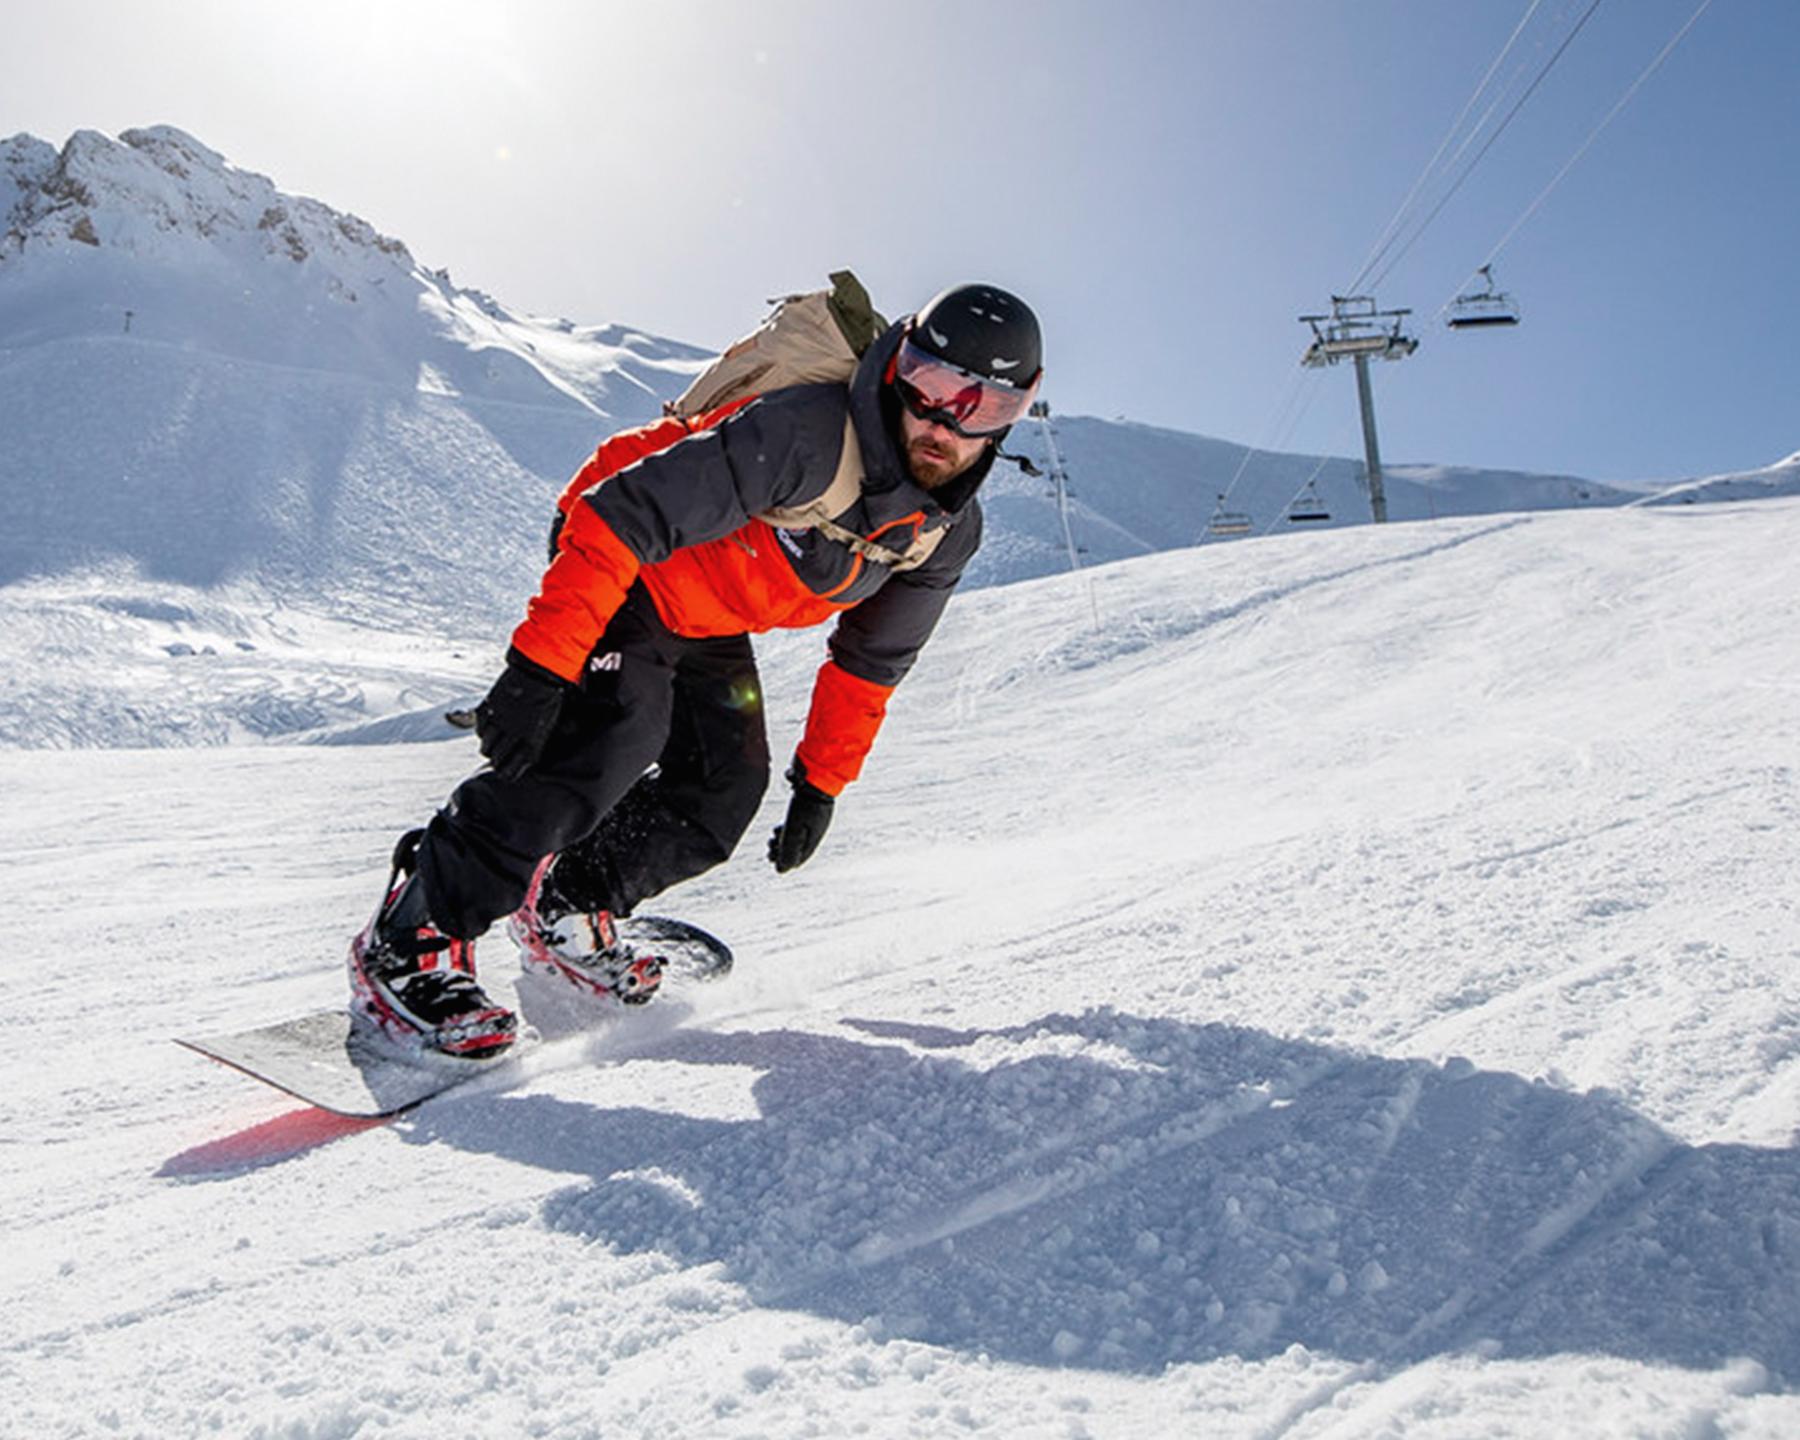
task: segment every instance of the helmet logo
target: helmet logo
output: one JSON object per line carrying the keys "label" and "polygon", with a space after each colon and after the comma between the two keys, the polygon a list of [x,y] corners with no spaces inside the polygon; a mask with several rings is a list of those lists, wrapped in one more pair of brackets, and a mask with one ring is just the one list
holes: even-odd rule
{"label": "helmet logo", "polygon": [[1017,360],[1009,360],[999,357],[994,357],[989,362],[991,369],[998,371],[1006,371],[1017,367],[1021,362]]}
{"label": "helmet logo", "polygon": [[928,325],[927,329],[933,341],[940,349],[947,348],[950,342],[950,336]]}

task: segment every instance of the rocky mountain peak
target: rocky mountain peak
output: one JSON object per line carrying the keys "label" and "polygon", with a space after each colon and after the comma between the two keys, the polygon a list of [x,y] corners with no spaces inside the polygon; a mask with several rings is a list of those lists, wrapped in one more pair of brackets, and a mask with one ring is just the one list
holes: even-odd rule
{"label": "rocky mountain peak", "polygon": [[209,250],[299,264],[318,257],[334,272],[348,264],[359,273],[339,276],[344,282],[365,278],[370,261],[409,272],[415,267],[407,248],[361,219],[315,201],[282,193],[267,177],[233,166],[225,157],[177,127],[163,125],[124,130],[116,139],[92,130],[75,131],[60,151],[25,133],[0,142],[0,266],[32,254],[83,247],[120,250],[154,258]]}

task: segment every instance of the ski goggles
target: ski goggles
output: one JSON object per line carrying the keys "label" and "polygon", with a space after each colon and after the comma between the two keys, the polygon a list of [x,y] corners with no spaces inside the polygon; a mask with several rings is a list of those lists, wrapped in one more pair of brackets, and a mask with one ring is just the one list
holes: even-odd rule
{"label": "ski goggles", "polygon": [[970,373],[922,350],[908,338],[903,340],[894,358],[893,383],[903,404],[916,418],[942,424],[966,438],[987,438],[1002,432],[1026,415],[1036,394],[1041,371],[1023,388]]}

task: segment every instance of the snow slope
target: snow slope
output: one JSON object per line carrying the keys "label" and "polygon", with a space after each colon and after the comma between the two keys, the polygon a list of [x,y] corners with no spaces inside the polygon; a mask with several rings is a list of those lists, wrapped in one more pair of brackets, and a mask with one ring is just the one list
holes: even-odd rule
{"label": "snow slope", "polygon": [[[552,496],[604,433],[654,416],[704,365],[708,352],[624,330],[521,315],[416,263],[404,244],[316,201],[287,194],[170,126],[106,136],[80,131],[59,151],[26,135],[0,143],[0,422],[0,584],[127,567],[149,583],[208,588],[236,582],[287,608],[423,629],[485,624],[536,577]],[[449,586],[444,577],[472,551],[500,563]]]}
{"label": "snow slope", "polygon": [[[13,1259],[0,1278],[0,1410],[20,1434],[335,1437],[461,1433],[560,1436],[1790,1436],[1800,1431],[1800,951],[1794,553],[1800,500],[1446,520],[1201,548],[958,597],[816,861],[778,880],[759,855],[776,796],[735,861],[686,888],[677,907],[739,945],[737,975],[536,1055],[392,1124],[366,1128],[324,1119],[167,1043],[336,1000],[339,946],[372,902],[391,835],[429,811],[474,758],[466,744],[0,754],[0,875],[10,896],[9,973],[32,1018],[30,1062],[11,1069],[0,1204]],[[796,740],[818,636],[763,646],[776,755]],[[485,973],[508,976],[509,946],[486,941]]]}
{"label": "snow slope", "polygon": [[[1079,544],[1098,562],[1203,542],[1236,541],[1237,535],[1212,533],[1211,523],[1221,508],[1242,518],[1253,536],[1294,530],[1324,530],[1371,523],[1371,508],[1360,460],[1247,450],[1240,444],[1142,424],[1060,415],[1052,422],[1076,492],[1071,519]],[[1384,470],[1389,517],[1397,522],[1461,515],[1598,507],[1630,503],[1641,494],[1576,478],[1445,466],[1389,463]],[[1015,560],[1005,568],[1039,575],[1066,566],[1066,547],[1045,486],[1001,473],[994,488],[1005,498],[989,506],[998,514],[1002,548],[1017,544],[1014,535],[1030,537],[1040,568],[1029,572]],[[1048,446],[1039,424],[1016,429],[1012,445],[1046,469]],[[1319,518],[1300,525],[1286,518],[1302,494],[1316,499]],[[991,564],[1005,564],[1005,549]]]}
{"label": "snow slope", "polygon": [[1693,479],[1664,486],[1653,493],[1633,503],[1647,505],[1711,503],[1774,498],[1800,494],[1800,451],[1772,465],[1748,472]]}
{"label": "snow slope", "polygon": [[317,201],[286,194],[171,126],[107,136],[83,130],[59,150],[25,135],[0,142],[0,489],[0,745],[174,745],[267,739],[376,720],[445,698],[459,651],[478,650],[488,671],[540,570],[552,496],[602,435],[657,414],[710,357],[706,351],[630,331],[522,315],[417,263],[403,243]]}

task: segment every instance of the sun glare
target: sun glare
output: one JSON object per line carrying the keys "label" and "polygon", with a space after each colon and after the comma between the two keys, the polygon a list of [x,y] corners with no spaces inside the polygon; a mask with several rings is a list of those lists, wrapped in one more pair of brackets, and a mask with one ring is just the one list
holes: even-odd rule
{"label": "sun glare", "polygon": [[493,102],[513,103],[530,93],[529,74],[520,54],[518,27],[508,8],[469,0],[376,0],[317,0],[302,9],[244,7],[236,11],[238,22],[285,66],[322,86],[377,100],[390,116],[424,122],[447,112],[466,116],[470,108],[485,109]]}

